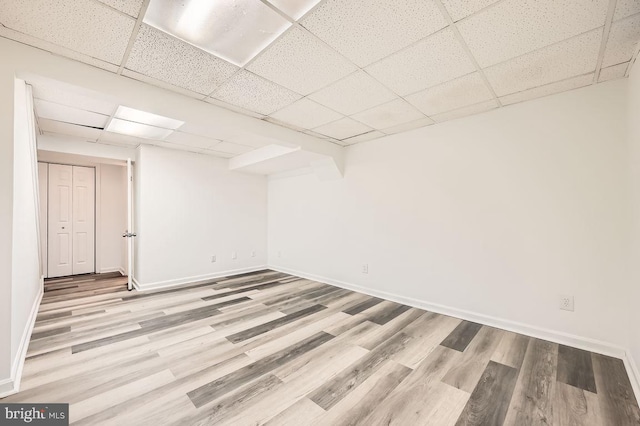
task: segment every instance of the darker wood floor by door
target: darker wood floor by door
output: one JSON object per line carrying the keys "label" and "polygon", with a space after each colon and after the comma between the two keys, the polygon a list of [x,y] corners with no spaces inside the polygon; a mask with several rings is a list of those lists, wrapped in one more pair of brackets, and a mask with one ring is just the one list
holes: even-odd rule
{"label": "darker wood floor by door", "polygon": [[272,271],[263,271],[185,287],[146,293],[126,292],[126,278],[113,277],[82,283],[61,280],[49,283],[40,309],[25,364],[21,391],[2,402],[70,402],[71,423],[81,425],[256,425],[422,425],[640,425],[640,411],[621,360],[429,312]]}

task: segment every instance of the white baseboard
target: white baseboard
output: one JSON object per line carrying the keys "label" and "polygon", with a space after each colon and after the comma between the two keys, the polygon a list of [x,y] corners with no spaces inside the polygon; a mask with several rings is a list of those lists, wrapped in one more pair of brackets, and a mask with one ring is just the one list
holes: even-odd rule
{"label": "white baseboard", "polygon": [[270,269],[294,275],[377,297],[425,310],[482,324],[565,345],[619,358],[625,358],[626,348],[606,342],[554,330],[547,329],[531,325],[447,306],[433,303],[365,287],[321,276],[274,265],[269,265]]}
{"label": "white baseboard", "polygon": [[627,350],[623,359],[625,363],[625,367],[628,373],[637,401],[640,402],[640,374],[639,365],[636,363],[634,358],[629,350]]}
{"label": "white baseboard", "polygon": [[215,273],[203,275],[188,277],[177,279],[148,283],[141,283],[134,278],[133,281],[134,288],[139,291],[146,291],[162,289],[189,284],[196,284],[205,281],[218,278],[263,270],[269,268],[265,265],[261,265],[239,269],[215,272]]}
{"label": "white baseboard", "polygon": [[120,267],[108,267],[106,268],[101,268],[98,273],[103,273],[120,272],[124,277],[125,273],[124,268]]}
{"label": "white baseboard", "polygon": [[35,324],[38,311],[44,292],[44,275],[40,279],[40,291],[34,302],[27,322],[27,326],[24,330],[16,356],[12,363],[11,377],[0,381],[0,398],[2,398],[17,393],[19,390],[21,380],[28,347]]}

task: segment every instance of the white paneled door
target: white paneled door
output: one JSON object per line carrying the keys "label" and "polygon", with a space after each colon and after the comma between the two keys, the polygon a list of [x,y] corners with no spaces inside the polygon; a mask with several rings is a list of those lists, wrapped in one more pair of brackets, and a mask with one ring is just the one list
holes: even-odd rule
{"label": "white paneled door", "polygon": [[93,273],[94,269],[95,210],[95,168],[73,166],[73,209],[72,213],[73,223],[73,238],[72,242],[73,250],[73,274]]}
{"label": "white paneled door", "polygon": [[48,180],[48,234],[47,249],[48,269],[47,274],[48,278],[94,272],[94,260],[95,188],[95,169],[91,168],[54,164],[50,164]]}

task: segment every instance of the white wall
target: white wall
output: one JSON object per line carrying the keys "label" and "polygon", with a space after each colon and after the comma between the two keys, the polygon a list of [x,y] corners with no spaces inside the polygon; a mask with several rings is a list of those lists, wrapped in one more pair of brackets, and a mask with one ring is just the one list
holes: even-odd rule
{"label": "white wall", "polygon": [[[625,117],[627,81],[621,80],[590,87],[358,145],[348,148],[344,180],[320,182],[312,175],[269,180],[269,265],[288,269],[436,305],[445,311],[478,318],[498,319],[497,324],[516,323],[625,346],[627,341],[625,296],[629,215],[626,172]],[[558,307],[559,294],[575,295],[575,312],[560,311]],[[363,274],[360,267],[367,262],[370,273]]]}
{"label": "white wall", "polygon": [[100,176],[100,186],[98,195],[100,199],[100,217],[98,226],[100,237],[96,244],[100,244],[98,251],[100,257],[99,262],[99,272],[121,271],[126,273],[126,240],[121,235],[127,228],[127,180],[126,167],[113,165],[102,164],[96,169]]}
{"label": "white wall", "polygon": [[631,197],[633,204],[632,248],[632,252],[629,303],[630,302],[629,310],[630,314],[629,325],[630,354],[635,362],[635,374],[638,375],[637,380],[640,381],[640,254],[640,66],[637,62],[632,69],[629,78],[628,103],[628,136],[630,152],[629,158],[631,175]]}
{"label": "white wall", "polygon": [[13,388],[10,382],[11,370],[11,304],[12,248],[13,223],[13,174],[14,146],[13,142],[14,116],[14,73],[0,66],[0,394]]}
{"label": "white wall", "polygon": [[[208,156],[148,146],[140,146],[136,163],[136,241],[135,280],[144,287],[179,283],[263,267],[266,263],[267,182],[265,177],[228,171],[227,161]],[[217,262],[211,263],[211,255],[217,255]],[[237,259],[232,259],[232,252],[237,252]]]}
{"label": "white wall", "polygon": [[38,146],[39,150],[69,154],[69,156],[78,155],[97,158],[108,159],[113,159],[125,161],[129,158],[135,158],[136,152],[134,148],[130,148],[96,143],[87,143],[87,141],[81,140],[69,136],[45,134],[38,137]]}
{"label": "white wall", "polygon": [[33,113],[33,106],[24,81],[15,80],[14,148],[13,211],[11,316],[11,343],[12,377],[17,377],[19,367],[25,354],[42,291],[40,264],[38,193],[35,129]]}

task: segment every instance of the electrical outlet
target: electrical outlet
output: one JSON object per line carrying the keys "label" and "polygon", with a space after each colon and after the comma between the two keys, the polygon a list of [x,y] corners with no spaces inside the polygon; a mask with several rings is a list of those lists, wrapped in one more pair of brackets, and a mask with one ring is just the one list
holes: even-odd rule
{"label": "electrical outlet", "polygon": [[211,263],[215,263],[216,261],[216,255],[212,255],[211,258]]}
{"label": "electrical outlet", "polygon": [[282,256],[282,252],[280,251],[278,251],[278,258],[281,258]]}
{"label": "electrical outlet", "polygon": [[256,257],[256,252],[254,251],[251,252],[251,257]]}
{"label": "electrical outlet", "polygon": [[237,252],[233,251],[235,252],[232,252],[232,259],[237,259]]}
{"label": "electrical outlet", "polygon": [[362,267],[362,273],[364,274],[368,274],[369,268],[368,269],[368,264],[363,264]]}
{"label": "electrical outlet", "polygon": [[559,299],[559,308],[562,310],[570,311],[574,311],[574,297],[571,295],[561,295]]}

